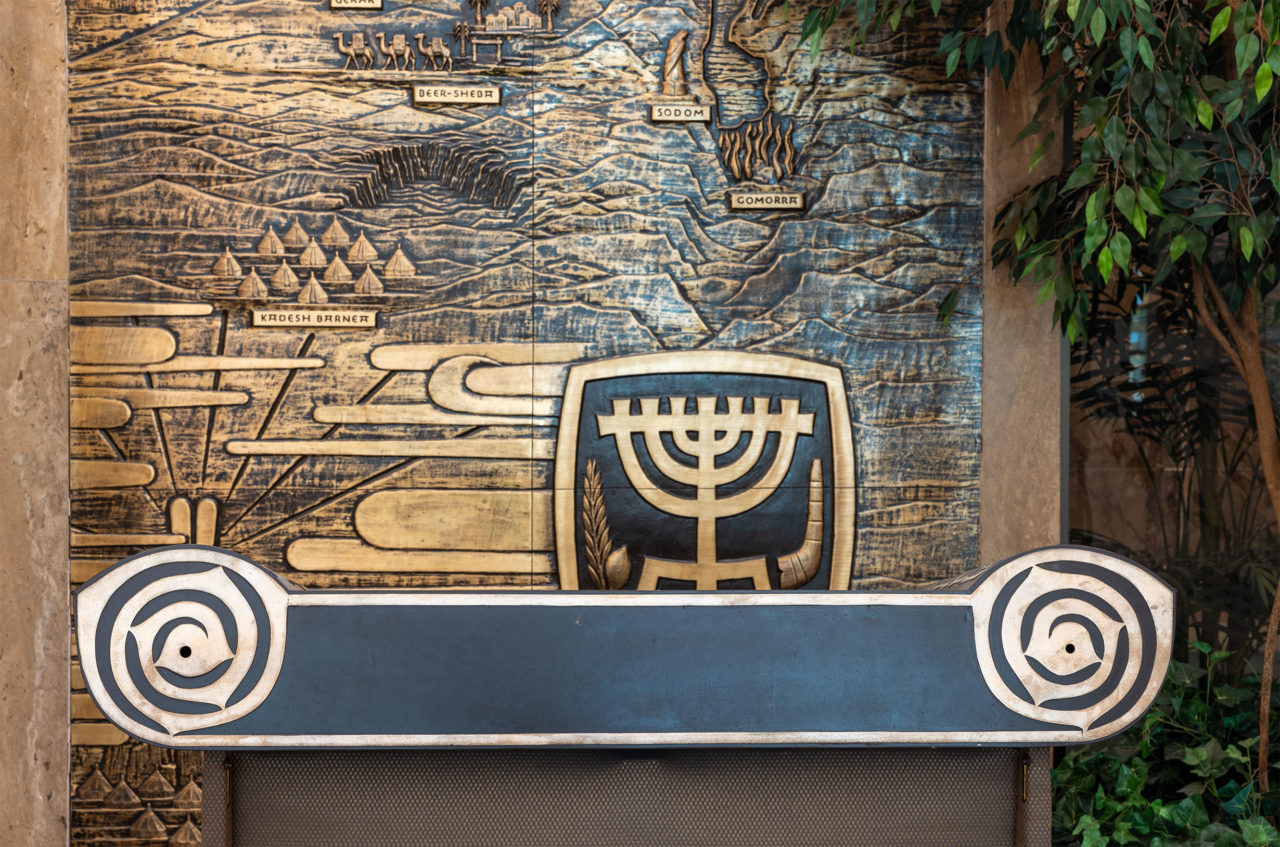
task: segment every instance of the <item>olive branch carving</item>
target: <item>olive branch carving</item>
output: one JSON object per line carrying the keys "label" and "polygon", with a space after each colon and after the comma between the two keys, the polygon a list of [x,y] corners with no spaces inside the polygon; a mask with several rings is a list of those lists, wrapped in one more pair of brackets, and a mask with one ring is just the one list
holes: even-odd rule
{"label": "olive branch carving", "polygon": [[594,459],[588,459],[583,482],[583,501],[582,512],[588,573],[596,589],[617,589],[625,586],[630,577],[631,566],[624,547],[614,550],[604,501],[602,479]]}

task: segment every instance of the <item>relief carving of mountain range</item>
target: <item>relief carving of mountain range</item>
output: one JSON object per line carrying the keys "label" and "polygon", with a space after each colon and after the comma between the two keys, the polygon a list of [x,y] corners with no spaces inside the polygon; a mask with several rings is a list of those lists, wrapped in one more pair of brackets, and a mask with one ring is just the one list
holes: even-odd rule
{"label": "relief carving of mountain range", "polygon": [[[73,582],[148,546],[180,540],[225,545],[308,586],[351,585],[558,587],[544,523],[564,369],[576,362],[659,351],[742,350],[785,354],[841,367],[846,381],[857,474],[856,542],[851,586],[894,588],[959,572],[976,564],[980,406],[981,81],[947,76],[933,54],[932,22],[911,21],[850,53],[835,39],[812,57],[797,35],[809,0],[566,0],[537,3],[384,0],[382,11],[332,11],[327,0],[71,0]],[[433,504],[504,503],[517,518],[494,530],[515,555],[443,566],[427,547],[442,530],[409,516],[413,545],[383,538],[379,528],[409,507],[384,498],[442,491]],[[377,310],[375,330],[252,327],[252,308],[318,306]],[[499,86],[501,105],[414,105],[413,85]],[[729,212],[727,195],[742,190],[803,192],[803,212]],[[652,123],[649,107],[672,102],[711,105],[710,122]],[[937,307],[951,289],[961,294],[955,318],[941,325]],[[346,441],[427,445],[410,449],[332,447]],[[684,92],[663,93],[676,61]],[[360,549],[379,548],[378,565],[361,566]],[[433,440],[468,445],[441,453]],[[81,780],[98,764],[86,753]]]}

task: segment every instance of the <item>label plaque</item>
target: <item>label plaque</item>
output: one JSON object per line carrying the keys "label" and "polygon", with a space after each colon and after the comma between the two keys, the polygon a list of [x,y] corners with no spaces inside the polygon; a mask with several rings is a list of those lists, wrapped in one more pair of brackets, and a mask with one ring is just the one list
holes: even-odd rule
{"label": "label plaque", "polygon": [[413,86],[413,101],[415,105],[452,104],[499,104],[501,100],[501,88],[496,86],[446,85],[427,84]]}
{"label": "label plaque", "polygon": [[377,311],[364,309],[333,309],[319,310],[311,309],[280,308],[276,309],[252,309],[252,325],[256,327],[310,328],[375,329],[377,324]]}
{"label": "label plaque", "polygon": [[330,0],[330,9],[335,11],[348,10],[366,10],[381,11],[383,8],[383,0]]}
{"label": "label plaque", "polygon": [[729,195],[729,211],[762,211],[785,210],[796,211],[804,209],[804,195],[800,192],[736,192]]}
{"label": "label plaque", "polygon": [[651,105],[651,122],[709,122],[711,118],[711,109],[709,105],[702,105],[694,103],[663,103]]}
{"label": "label plaque", "polygon": [[254,562],[218,547],[180,546],[156,549],[123,561],[86,583],[76,594],[77,639],[86,686],[105,716],[140,740],[181,748],[517,746],[527,745],[986,744],[1026,746],[1086,742],[1108,736],[1138,719],[1159,692],[1171,656],[1173,592],[1155,576],[1131,562],[1088,548],[1048,547],[916,592],[483,592],[304,590]]}

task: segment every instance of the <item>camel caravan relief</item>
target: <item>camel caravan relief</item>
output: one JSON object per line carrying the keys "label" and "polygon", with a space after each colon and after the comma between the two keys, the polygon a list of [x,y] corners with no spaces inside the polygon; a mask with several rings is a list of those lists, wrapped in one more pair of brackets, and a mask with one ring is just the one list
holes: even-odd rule
{"label": "camel caravan relief", "polygon": [[[554,35],[554,20],[561,10],[561,0],[537,0],[536,11],[522,0],[489,11],[491,0],[466,0],[475,12],[474,22],[464,18],[454,22],[449,33],[458,46],[460,58],[464,58],[470,46],[470,63],[480,65],[478,47],[493,46],[493,64],[503,64],[503,46],[508,39],[545,38]],[[341,70],[373,70],[377,59],[374,47],[385,58],[379,70],[411,71],[416,69],[451,72],[453,68],[453,53],[443,35],[418,32],[413,34],[377,32],[371,34],[357,30],[349,33],[336,33],[332,35],[337,50],[346,60]],[[418,46],[415,54],[411,40]]]}

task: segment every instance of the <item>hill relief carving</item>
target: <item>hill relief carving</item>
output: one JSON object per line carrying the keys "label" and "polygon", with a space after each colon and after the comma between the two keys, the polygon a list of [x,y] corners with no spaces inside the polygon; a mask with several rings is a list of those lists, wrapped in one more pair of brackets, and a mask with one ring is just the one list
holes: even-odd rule
{"label": "hill relief carving", "polygon": [[[71,0],[72,581],[79,583],[120,558],[166,543],[220,544],[309,586],[900,588],[976,566],[981,371],[982,83],[947,77],[932,51],[931,23],[912,22],[849,53],[826,43],[815,61],[797,37],[808,4],[745,0]],[[176,790],[196,784],[199,760],[141,745],[122,745],[79,688],[73,838],[192,837],[184,805],[106,802],[158,774]],[[641,493],[676,420],[715,436],[717,416],[737,411],[743,447],[725,443],[699,460],[711,471],[736,460],[758,436],[761,471],[687,486],[709,502],[735,495],[734,485],[764,493],[696,508]],[[623,472],[617,445],[656,439]],[[960,307],[950,324],[935,317],[940,300],[957,288]],[[566,443],[563,411],[580,419]],[[633,391],[633,407],[604,390]]]}

